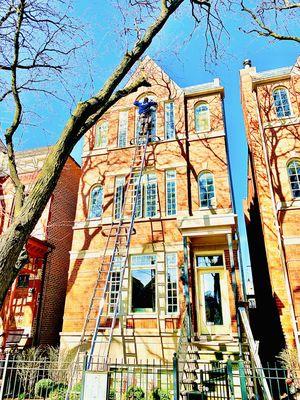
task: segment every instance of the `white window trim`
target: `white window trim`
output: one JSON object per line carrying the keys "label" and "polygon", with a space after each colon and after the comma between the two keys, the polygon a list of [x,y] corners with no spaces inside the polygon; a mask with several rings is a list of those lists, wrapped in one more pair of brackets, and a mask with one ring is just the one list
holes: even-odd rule
{"label": "white window trim", "polygon": [[[168,141],[175,140],[176,138],[176,131],[175,114],[175,104],[174,100],[164,101],[164,141]],[[166,105],[172,103],[173,103],[173,110],[174,128],[174,137],[170,138],[167,138],[167,128],[166,111]]]}
{"label": "white window trim", "polygon": [[[104,187],[101,185],[95,184],[97,185],[93,185],[90,190],[89,199],[88,216],[87,220],[90,221],[98,221],[102,219],[103,214],[103,210],[104,192]],[[90,217],[91,208],[92,202],[91,203],[92,197],[91,199],[93,190],[97,187],[101,187],[102,189],[102,200],[101,211],[101,215],[98,217]]]}
{"label": "white window trim", "polygon": [[[203,170],[205,171],[201,171],[198,175],[197,183],[198,187],[198,192],[199,206],[199,210],[208,210],[217,208],[217,199],[216,192],[215,177],[214,173],[209,170]],[[212,206],[201,206],[201,202],[200,187],[199,178],[201,174],[205,174],[203,173],[211,173],[213,177],[214,196],[213,199],[212,197],[213,202]]]}
{"label": "white window trim", "polygon": [[[175,252],[168,252],[166,253],[165,254],[165,264],[166,284],[165,291],[166,311],[166,315],[170,317],[177,317],[180,313],[179,294],[179,278],[178,259],[178,254]],[[177,289],[176,287],[177,293],[177,311],[175,312],[169,312],[168,309],[169,304],[168,301],[168,274],[167,255],[170,254],[175,254],[176,256],[176,266],[170,268],[172,269],[176,269],[177,285]]]}
{"label": "white window trim", "polygon": [[[176,216],[178,212],[178,208],[177,189],[177,173],[176,169],[169,169],[165,170],[165,211],[166,218],[167,217],[176,217]],[[168,182],[172,182],[174,181],[175,183],[175,199],[176,213],[174,214],[168,214],[168,195],[167,186]],[[175,171],[175,178],[169,179],[167,177],[167,172],[169,171]]]}
{"label": "white window trim", "polygon": [[[129,283],[128,287],[129,287],[128,299],[127,316],[135,318],[146,318],[157,317],[158,313],[158,295],[157,274],[157,257],[155,253],[148,253],[146,254],[132,254],[130,257],[129,279]],[[155,312],[136,312],[132,311],[132,271],[136,270],[140,270],[143,269],[151,269],[155,270]],[[132,266],[132,264],[131,260],[133,256],[144,256],[142,255],[149,256],[155,256],[156,260],[155,264],[153,266],[149,265],[145,266]]]}
{"label": "white window trim", "polygon": [[[128,117],[129,115],[128,110],[123,110],[119,112],[119,117],[118,132],[117,143],[117,147],[122,148],[124,148],[128,146]],[[125,140],[125,144],[121,146],[120,144],[120,140],[121,136],[120,136],[122,125],[122,120],[121,116],[122,116],[124,115],[126,116],[124,122],[126,127]]]}
{"label": "white window trim", "polygon": [[[204,101],[199,101],[201,102],[196,103],[194,107],[194,121],[195,133],[197,134],[206,133],[211,131],[211,116],[210,107],[208,103]],[[208,116],[208,129],[201,130],[197,130],[196,117],[196,108],[202,105],[206,105],[208,108],[208,112],[207,110]]]}
{"label": "white window trim", "polygon": [[[272,91],[272,104],[275,112],[276,120],[282,121],[283,120],[287,120],[294,117],[294,114],[291,101],[290,98],[290,93],[288,89],[284,86],[276,86]],[[289,103],[290,114],[289,116],[285,116],[279,117],[277,114],[277,112],[274,97],[273,95],[276,90],[282,90],[282,89],[286,91],[287,95],[288,105]]]}

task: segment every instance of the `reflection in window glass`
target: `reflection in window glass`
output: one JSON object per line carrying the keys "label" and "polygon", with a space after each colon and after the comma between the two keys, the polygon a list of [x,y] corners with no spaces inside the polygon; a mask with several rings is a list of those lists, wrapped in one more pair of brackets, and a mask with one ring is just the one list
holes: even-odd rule
{"label": "reflection in window glass", "polygon": [[92,189],[90,196],[90,203],[89,218],[91,219],[96,218],[100,218],[102,214],[103,193],[103,189],[102,186],[97,186]]}
{"label": "reflection in window glass", "polygon": [[202,275],[203,283],[205,303],[205,316],[207,325],[223,325],[223,320],[221,298],[220,273],[206,273]]}
{"label": "reflection in window glass", "polygon": [[300,198],[300,161],[298,160],[294,160],[288,164],[288,173],[292,194],[293,198]]}
{"label": "reflection in window glass", "polygon": [[30,278],[29,274],[20,274],[22,275],[18,275],[17,280],[17,287],[20,288],[27,288],[29,285],[29,278]]}
{"label": "reflection in window glass", "polygon": [[166,214],[169,216],[176,215],[177,210],[176,207],[176,171],[174,170],[169,170],[167,171],[166,172]]}
{"label": "reflection in window glass", "polygon": [[278,118],[288,117],[291,116],[290,102],[289,101],[288,93],[287,89],[283,88],[279,88],[273,91],[273,96],[276,113]]}
{"label": "reflection in window glass", "polygon": [[177,254],[175,253],[167,253],[166,256],[167,278],[167,312],[170,313],[176,313],[178,310],[178,279],[177,258]]}
{"label": "reflection in window glass", "polygon": [[128,112],[126,111],[121,111],[119,115],[119,123],[118,142],[118,147],[125,147],[127,143],[128,123]]}
{"label": "reflection in window glass", "polygon": [[208,104],[204,103],[200,104],[195,107],[195,116],[194,114],[195,122],[195,126],[196,132],[200,132],[207,131],[210,129],[210,115],[209,108]]}
{"label": "reflection in window glass", "polygon": [[119,219],[121,217],[123,202],[124,191],[125,177],[117,177],[115,183],[115,190],[114,209],[114,217],[115,219]]}
{"label": "reflection in window glass", "polygon": [[174,114],[174,102],[167,102],[169,103],[165,103],[165,139],[172,139],[175,137],[175,133]]}
{"label": "reflection in window glass", "polygon": [[107,145],[108,127],[108,122],[105,121],[98,126],[97,126],[96,130],[96,134],[95,147],[100,148],[106,147]]}
{"label": "reflection in window glass", "polygon": [[200,206],[202,208],[212,207],[212,200],[214,199],[215,195],[214,181],[213,174],[209,172],[203,172],[199,174],[198,181],[199,190]]}
{"label": "reflection in window glass", "polygon": [[221,255],[209,255],[207,256],[197,256],[196,259],[196,263],[198,267],[209,267],[222,266],[224,265],[223,260],[223,256]]}
{"label": "reflection in window glass", "polygon": [[156,257],[152,255],[140,255],[138,256],[131,256],[131,300],[132,298],[131,307],[131,311],[135,313],[156,312],[156,268],[155,270],[156,262]]}

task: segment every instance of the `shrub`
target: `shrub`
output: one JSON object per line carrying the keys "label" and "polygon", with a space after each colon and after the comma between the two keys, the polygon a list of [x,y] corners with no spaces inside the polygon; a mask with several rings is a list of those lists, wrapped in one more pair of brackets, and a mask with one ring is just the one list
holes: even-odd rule
{"label": "shrub", "polygon": [[130,386],[127,391],[126,394],[126,400],[140,400],[145,398],[145,395],[143,389],[140,387],[134,386]]}
{"label": "shrub", "polygon": [[150,396],[150,400],[171,400],[171,396],[170,393],[166,391],[159,388],[155,388],[157,389],[154,389]]}
{"label": "shrub", "polygon": [[42,398],[46,399],[46,398],[49,394],[55,387],[55,383],[50,379],[40,379],[35,385],[35,395]]}
{"label": "shrub", "polygon": [[58,387],[51,392],[48,398],[48,400],[65,400],[66,392],[67,390],[65,386],[60,386],[62,387]]}
{"label": "shrub", "polygon": [[114,400],[118,399],[116,397],[116,390],[112,388],[111,388],[109,392],[109,400]]}

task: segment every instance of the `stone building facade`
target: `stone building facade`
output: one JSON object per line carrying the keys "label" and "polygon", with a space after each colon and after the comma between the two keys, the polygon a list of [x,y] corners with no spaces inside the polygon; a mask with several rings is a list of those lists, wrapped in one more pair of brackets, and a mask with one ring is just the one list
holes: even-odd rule
{"label": "stone building facade", "polygon": [[[77,193],[80,175],[80,168],[73,158],[69,157],[56,187],[43,213],[26,245],[29,258],[29,262],[19,273],[7,295],[0,313],[2,324],[1,328],[2,348],[14,346],[22,347],[30,345],[58,345],[62,323],[67,283],[70,251],[73,233],[72,228],[75,214]],[[2,145],[0,160],[0,234],[5,231],[13,219],[14,203],[14,188],[8,174],[5,145]],[[29,192],[51,148],[52,147],[16,152],[16,162],[20,178],[25,187],[25,192]]]}
{"label": "stone building facade", "polygon": [[[188,280],[195,337],[202,340],[235,340],[237,333],[236,312],[231,272],[235,269],[239,287],[236,234],[237,220],[232,208],[223,107],[224,90],[217,79],[210,83],[181,88],[147,56],[131,79],[143,73],[151,84],[151,88],[142,88],[122,99],[104,114],[95,126],[86,134],[82,158],[82,172],[79,188],[70,263],[67,294],[63,328],[61,335],[62,346],[70,348],[77,345],[87,312],[106,240],[106,232],[113,220],[118,218],[124,185],[129,172],[134,149],[133,140],[137,134],[137,110],[133,102],[147,97],[157,102],[157,107],[152,116],[152,132],[161,139],[149,144],[146,165],[142,181],[142,191],[138,214],[134,224],[136,233],[132,237],[129,262],[122,288],[121,318],[116,328],[110,354],[111,359],[124,358],[122,342],[129,336],[136,360],[155,359],[171,360],[176,347],[185,307],[182,278],[185,250],[188,256]],[[118,285],[118,272],[116,271],[110,287],[110,299],[114,298]]]}
{"label": "stone building facade", "polygon": [[257,307],[256,317],[253,326],[256,336],[261,342],[261,352],[265,359],[272,359],[284,346],[299,347],[300,299],[300,276],[299,272],[300,258],[300,112],[300,66],[299,59],[296,65],[258,73],[249,61],[245,61],[245,67],[240,73],[242,103],[249,149],[248,186],[248,198],[245,204],[245,212]]}

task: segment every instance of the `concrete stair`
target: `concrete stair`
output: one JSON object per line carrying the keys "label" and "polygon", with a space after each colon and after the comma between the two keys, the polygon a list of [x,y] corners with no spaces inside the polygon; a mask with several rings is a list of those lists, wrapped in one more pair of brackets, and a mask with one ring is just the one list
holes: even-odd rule
{"label": "concrete stair", "polygon": [[[217,400],[230,399],[230,389],[228,384],[228,380],[225,368],[227,360],[237,361],[239,358],[239,345],[237,339],[230,337],[223,337],[204,338],[200,338],[191,342],[188,347],[185,359],[180,361],[180,369],[183,370],[182,376],[181,399],[186,400],[188,392],[199,391],[205,393],[204,398],[208,400],[212,399]],[[241,398],[240,391],[240,385],[238,371],[233,371],[233,382],[235,398],[237,399]],[[248,347],[243,344],[243,354],[248,354]]]}

